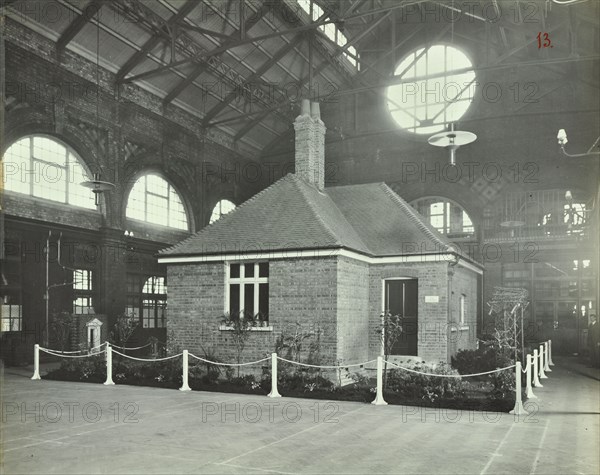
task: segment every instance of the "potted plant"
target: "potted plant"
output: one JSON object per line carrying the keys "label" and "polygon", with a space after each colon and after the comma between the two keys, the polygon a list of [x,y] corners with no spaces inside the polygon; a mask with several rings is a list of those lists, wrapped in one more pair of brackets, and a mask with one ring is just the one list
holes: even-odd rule
{"label": "potted plant", "polygon": [[268,325],[268,316],[266,313],[262,312],[258,312],[256,316],[260,327],[267,327]]}

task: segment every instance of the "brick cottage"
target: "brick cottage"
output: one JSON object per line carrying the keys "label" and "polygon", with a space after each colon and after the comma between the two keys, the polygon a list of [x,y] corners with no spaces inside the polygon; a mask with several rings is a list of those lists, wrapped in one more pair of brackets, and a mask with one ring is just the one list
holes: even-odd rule
{"label": "brick cottage", "polygon": [[301,113],[295,121],[296,173],[285,176],[219,220],[179,243],[160,252],[159,262],[167,265],[169,311],[167,329],[170,346],[178,345],[200,355],[209,348],[223,361],[235,362],[235,350],[229,329],[219,325],[219,316],[243,311],[249,315],[262,314],[269,323],[254,328],[243,354],[244,361],[260,358],[273,351],[279,335],[293,333],[298,323],[305,329],[321,328],[321,363],[330,364],[340,361],[349,364],[372,359],[383,352],[377,329],[383,309],[403,316],[404,334],[394,347],[393,354],[447,362],[457,350],[476,347],[476,329],[482,267],[457,251],[407,203],[384,183],[324,187],[324,151],[325,127],[320,118],[319,104],[303,101]]}

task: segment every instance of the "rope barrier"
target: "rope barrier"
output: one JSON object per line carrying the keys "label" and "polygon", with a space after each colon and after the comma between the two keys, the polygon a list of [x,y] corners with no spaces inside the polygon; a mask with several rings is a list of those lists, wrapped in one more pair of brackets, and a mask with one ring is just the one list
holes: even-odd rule
{"label": "rope barrier", "polygon": [[182,355],[184,353],[181,353],[174,355],[162,358],[153,359],[149,359],[139,358],[123,354],[118,351],[113,349],[112,351],[117,354],[127,358],[139,361],[149,362],[158,361],[163,361],[171,359],[176,358]]}
{"label": "rope barrier", "polygon": [[211,361],[197,356],[191,353],[188,353],[189,355],[190,356],[204,362],[213,364],[221,366],[231,366],[229,367],[238,366],[245,366],[260,363],[266,361],[270,359],[269,357],[263,358],[263,359],[251,362],[235,364],[233,363],[223,363]]}
{"label": "rope barrier", "polygon": [[55,353],[68,354],[80,353],[85,352],[89,352],[93,351],[102,347],[107,343],[105,342],[95,347],[89,349],[77,350],[69,351],[57,350],[48,348],[44,348],[40,347],[40,349],[45,350],[51,351]]}
{"label": "rope barrier", "polygon": [[316,368],[327,369],[335,369],[352,367],[357,366],[362,366],[378,361],[375,359],[362,363],[351,364],[345,365],[315,365],[304,363],[302,363],[286,359],[278,356],[277,358],[282,361],[283,361],[301,366]]}
{"label": "rope barrier", "polygon": [[388,363],[401,369],[414,373],[429,376],[443,377],[456,378],[470,377],[477,376],[494,373],[514,368],[517,365],[513,365],[491,371],[465,375],[447,375],[431,373],[427,373],[421,372],[400,366],[392,362],[388,361]]}
{"label": "rope barrier", "polygon": [[136,350],[144,348],[151,345],[151,343],[148,343],[142,346],[129,348],[127,347],[123,347],[112,344],[110,345],[114,348],[118,348],[125,351],[126,350]]}
{"label": "rope barrier", "polygon": [[97,352],[84,355],[70,355],[54,353],[52,350],[50,350],[40,347],[39,350],[51,355],[60,357],[69,358],[85,358],[87,357],[99,355],[106,352],[106,350],[99,351]]}

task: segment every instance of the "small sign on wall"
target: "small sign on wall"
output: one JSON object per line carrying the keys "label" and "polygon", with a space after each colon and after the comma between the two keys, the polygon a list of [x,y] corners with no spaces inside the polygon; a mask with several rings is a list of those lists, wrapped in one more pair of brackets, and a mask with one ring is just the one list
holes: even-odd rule
{"label": "small sign on wall", "polygon": [[425,298],[425,303],[439,303],[439,296],[435,295],[426,295]]}

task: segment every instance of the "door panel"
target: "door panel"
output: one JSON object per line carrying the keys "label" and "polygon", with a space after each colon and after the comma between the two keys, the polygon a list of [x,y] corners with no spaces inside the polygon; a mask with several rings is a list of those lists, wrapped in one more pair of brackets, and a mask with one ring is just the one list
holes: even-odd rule
{"label": "door panel", "polygon": [[393,315],[400,315],[402,318],[402,323],[403,331],[400,337],[394,344],[392,350],[392,354],[397,355],[417,355],[417,351],[418,341],[417,337],[418,331],[418,283],[417,279],[412,279],[408,280],[389,280],[385,281],[385,294],[386,310]]}

